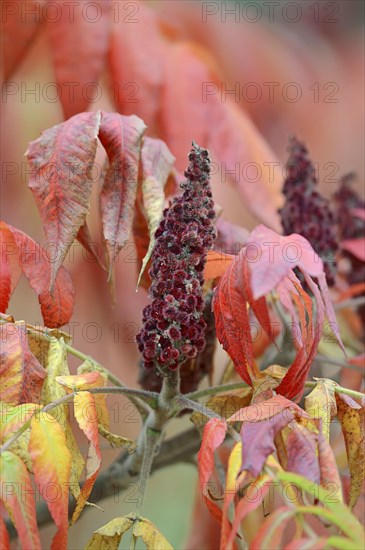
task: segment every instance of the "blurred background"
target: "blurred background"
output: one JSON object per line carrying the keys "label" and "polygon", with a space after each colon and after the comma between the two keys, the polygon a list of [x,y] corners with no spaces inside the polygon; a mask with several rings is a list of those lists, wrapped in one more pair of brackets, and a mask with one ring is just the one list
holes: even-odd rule
{"label": "blurred background", "polygon": [[[45,240],[37,208],[28,186],[28,169],[24,155],[28,145],[46,129],[82,111],[102,109],[141,116],[148,126],[147,135],[163,138],[175,156],[177,169],[183,172],[191,139],[210,149],[214,165],[213,178],[214,196],[226,219],[251,230],[259,221],[280,230],[276,211],[280,204],[289,135],[294,134],[306,144],[318,173],[320,189],[327,198],[335,191],[340,177],[351,170],[357,173],[356,187],[364,196],[364,4],[357,0],[331,1],[259,1],[211,2],[167,0],[153,1],[80,0],[76,2],[22,0],[2,3],[2,69],[3,73],[1,131],[2,182],[1,186],[2,218],[43,244]],[[140,327],[142,307],[148,302],[144,288],[135,293],[137,270],[133,237],[117,260],[117,303],[112,305],[104,274],[83,252],[77,243],[67,260],[76,287],[76,304],[72,323],[63,329],[72,334],[75,347],[90,355],[121,377],[129,385],[137,385],[138,357],[134,337]],[[214,544],[193,533],[187,544],[197,476],[194,464],[178,464],[152,476],[144,515],[154,521],[175,548],[214,548]],[[101,503],[104,513],[92,508],[69,532],[69,548],[83,548],[91,531],[117,516],[133,511],[135,495],[133,489]],[[21,280],[7,310],[17,319],[42,324],[38,303],[25,280]],[[139,419],[122,399],[107,398],[111,408],[112,430],[132,438],[139,432]],[[95,242],[99,242],[100,228],[98,201],[100,171],[96,169],[89,223]],[[103,468],[113,460],[118,452],[105,445]],[[43,530],[44,548],[48,547],[54,527]],[[215,367],[217,372],[223,367],[223,354],[217,353]],[[199,508],[201,523],[206,518]]]}

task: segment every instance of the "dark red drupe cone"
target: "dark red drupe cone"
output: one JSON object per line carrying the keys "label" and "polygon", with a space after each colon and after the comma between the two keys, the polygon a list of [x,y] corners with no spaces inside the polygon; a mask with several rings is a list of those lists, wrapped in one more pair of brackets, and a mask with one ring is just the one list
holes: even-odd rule
{"label": "dark red drupe cone", "polygon": [[152,303],[144,308],[142,329],[137,336],[138,347],[142,355],[145,369],[156,368],[160,371],[175,369],[191,359],[204,349],[206,343],[205,338],[206,323],[203,316],[204,302],[202,291],[203,275],[207,252],[213,246],[216,234],[213,222],[215,215],[209,178],[210,170],[210,162],[207,151],[194,144],[189,155],[189,165],[184,173],[186,180],[180,184],[183,191],[182,195],[174,199],[168,208],[164,210],[163,217],[155,234],[156,241],[151,258],[151,266],[149,273],[152,281],[149,293],[152,298]]}
{"label": "dark red drupe cone", "polygon": [[296,232],[305,237],[311,244],[324,263],[327,281],[330,286],[334,284],[336,268],[335,257],[338,250],[334,221],[334,215],[330,207],[329,201],[320,194],[317,188],[317,180],[314,167],[309,158],[307,148],[294,137],[291,137],[289,147],[290,156],[287,165],[287,176],[284,183],[283,192],[286,198],[285,204],[279,211],[285,236]]}

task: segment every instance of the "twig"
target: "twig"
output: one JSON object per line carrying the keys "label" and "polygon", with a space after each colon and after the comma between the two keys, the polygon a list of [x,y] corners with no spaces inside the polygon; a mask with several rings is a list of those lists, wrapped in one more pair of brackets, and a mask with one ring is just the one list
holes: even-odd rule
{"label": "twig", "polygon": [[[176,397],[176,401],[181,410],[188,409],[193,410],[209,418],[216,418],[221,420],[225,420],[224,418],[204,405],[196,402],[183,395],[179,395]],[[234,441],[238,442],[242,440],[239,435],[234,428],[227,424],[227,432],[230,434]]]}
{"label": "twig", "polygon": [[329,357],[326,356],[318,353],[314,359],[320,361],[324,362],[338,366],[346,368],[360,372],[364,372],[363,368],[359,366],[347,363],[343,361]]}
{"label": "twig", "polygon": [[350,307],[357,307],[361,305],[365,304],[365,296],[359,296],[357,297],[348,299],[334,304],[334,308],[335,310],[339,310]]}
{"label": "twig", "polygon": [[186,394],[184,395],[188,398],[195,401],[202,397],[208,396],[231,391],[239,389],[248,388],[249,386],[243,382],[233,383],[221,385],[200,390]]}
{"label": "twig", "polygon": [[[66,395],[53,402],[49,403],[41,409],[35,412],[34,414],[40,414],[45,413],[57,407],[72,400],[74,396],[82,391],[87,391],[93,394],[106,393],[117,394],[121,394],[129,396],[137,396],[146,400],[146,402],[150,401],[154,403],[157,401],[158,394],[154,392],[149,392],[144,390],[122,387],[101,387],[99,388],[89,388],[86,390],[79,390]],[[0,447],[0,454],[7,450],[30,425],[33,415]]]}

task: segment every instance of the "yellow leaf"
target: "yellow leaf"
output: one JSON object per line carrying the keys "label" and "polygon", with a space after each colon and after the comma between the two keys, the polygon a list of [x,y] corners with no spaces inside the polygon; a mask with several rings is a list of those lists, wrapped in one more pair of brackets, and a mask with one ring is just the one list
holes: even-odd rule
{"label": "yellow leaf", "polygon": [[134,452],[136,448],[136,443],[129,439],[116,434],[111,433],[106,429],[99,423],[98,427],[98,431],[100,435],[104,437],[113,447],[122,447],[128,450],[129,454],[130,453]]}
{"label": "yellow leaf", "polygon": [[[67,352],[63,338],[58,339],[52,336],[49,344],[46,364],[47,376],[42,389],[42,402],[46,404],[56,400],[66,395],[66,390],[56,381],[60,376],[65,377],[69,376],[69,370],[67,360]],[[70,424],[69,409],[67,404],[63,404],[51,410],[49,414],[56,418],[60,424],[66,436],[66,443],[72,457],[70,480],[70,490],[76,499],[80,493],[79,480],[85,464],[84,460],[79,450]]]}
{"label": "yellow leaf", "polygon": [[232,527],[228,519],[228,509],[235,496],[238,486],[237,478],[241,469],[242,461],[242,442],[238,442],[234,446],[229,458],[226,478],[225,497],[222,520],[221,535],[221,546],[223,547],[230,531],[231,527]]}
{"label": "yellow leaf", "polygon": [[[107,379],[107,375],[99,370],[92,371],[88,371],[81,374],[57,377],[57,382],[63,385],[69,390],[75,391],[76,390],[86,390],[105,386]],[[106,394],[93,394],[94,402],[96,407],[98,422],[106,429],[108,429],[110,424],[109,412],[106,406]]]}
{"label": "yellow leaf", "polygon": [[357,501],[361,492],[361,487],[365,477],[365,439],[363,419],[364,415],[364,409],[350,397],[344,394],[336,393],[335,397],[337,405],[337,416],[341,424],[346,446],[351,483],[350,486],[350,498],[349,507],[353,508]]}
{"label": "yellow leaf", "polygon": [[330,421],[335,416],[337,411],[335,395],[335,389],[336,383],[331,380],[325,379],[318,379],[315,387],[305,399],[305,411],[313,418],[322,420],[322,431],[328,442],[329,441],[330,427]]}
{"label": "yellow leaf", "polygon": [[1,441],[4,442],[28,421],[31,417],[40,407],[40,405],[31,403],[26,403],[15,406],[9,403],[1,402],[0,407],[0,427]]}
{"label": "yellow leaf", "polygon": [[139,518],[134,527],[133,532],[133,537],[137,538],[141,537],[147,548],[147,550],[173,550],[173,548],[153,523],[148,520],[144,518]]}
{"label": "yellow leaf", "polygon": [[92,537],[87,544],[84,550],[117,550],[124,533],[132,527],[133,523],[133,518],[128,516],[124,517],[119,517],[112,520],[94,532]]}
{"label": "yellow leaf", "polygon": [[32,418],[29,450],[32,460],[35,480],[39,485],[41,493],[57,526],[58,530],[52,542],[51,550],[66,550],[67,546],[68,518],[68,499],[71,463],[71,455],[67,447],[65,434],[59,423],[49,414],[42,412]]}
{"label": "yellow leaf", "polygon": [[[245,388],[240,391],[241,395],[232,394],[226,395],[218,395],[210,398],[206,404],[207,409],[209,409],[215,412],[224,418],[229,418],[236,412],[242,408],[250,404],[252,396],[252,388]],[[208,418],[200,413],[195,412],[190,417],[191,421],[199,428],[204,427]]]}
{"label": "yellow leaf", "polygon": [[10,449],[13,453],[20,457],[26,466],[29,473],[33,474],[33,467],[31,457],[28,449],[29,445],[30,437],[30,430],[29,428],[24,432],[11,444]]}
{"label": "yellow leaf", "polygon": [[103,378],[99,372],[93,371],[95,372],[89,372],[79,375],[72,375],[58,376],[56,381],[60,384],[73,392],[77,390],[83,390],[91,387],[91,385],[94,385],[99,382],[98,386],[104,386]]}
{"label": "yellow leaf", "polygon": [[30,349],[37,358],[40,363],[46,368],[47,357],[50,344],[49,337],[55,338],[60,340],[62,338],[65,343],[69,343],[71,339],[70,335],[56,328],[52,329],[44,327],[37,327],[27,324],[27,328],[31,330],[28,333],[28,341]]}

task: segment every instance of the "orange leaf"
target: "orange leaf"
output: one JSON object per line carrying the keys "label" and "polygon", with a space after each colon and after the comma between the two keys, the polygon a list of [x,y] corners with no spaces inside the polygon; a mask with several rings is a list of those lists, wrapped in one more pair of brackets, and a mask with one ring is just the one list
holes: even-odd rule
{"label": "orange leaf", "polygon": [[213,279],[219,277],[221,277],[226,270],[231,264],[235,257],[235,256],[228,254],[221,253],[213,251],[208,251],[204,273],[204,279],[207,280]]}
{"label": "orange leaf", "polygon": [[[4,451],[0,457],[0,490],[1,498],[14,524],[19,536],[23,549],[38,550],[41,546],[37,525],[36,518],[34,494],[29,474],[25,465],[19,457],[10,451]],[[2,546],[5,541],[1,538]]]}
{"label": "orange leaf", "polygon": [[352,285],[344,291],[340,293],[336,301],[336,303],[340,303],[345,300],[357,295],[357,294],[361,294],[365,292],[365,282],[361,282],[361,283],[354,284]]}
{"label": "orange leaf", "polygon": [[19,323],[15,324],[9,323],[0,324],[0,336],[2,344],[2,360],[0,366],[0,374],[2,381],[0,388],[0,400],[17,405],[21,403],[35,403],[39,402],[42,387],[46,372],[29,348],[25,323]]}
{"label": "orange leaf", "polygon": [[81,490],[81,492],[77,500],[75,509],[72,518],[72,524],[76,521],[83,509],[90,494],[99,471],[101,462],[101,455],[99,446],[98,425],[98,420],[95,402],[93,395],[86,391],[83,391],[74,396],[74,405],[75,417],[79,426],[89,440],[89,448],[86,466],[86,480]]}
{"label": "orange leaf", "polygon": [[39,209],[48,243],[52,245],[48,251],[51,265],[51,272],[50,289],[53,289],[57,273],[65,258],[69,249],[85,219],[89,209],[92,184],[92,168],[94,164],[97,146],[97,138],[100,121],[100,112],[92,113],[81,113],[64,122],[44,131],[38,139],[30,143],[26,155],[31,168],[31,174],[29,185]]}

